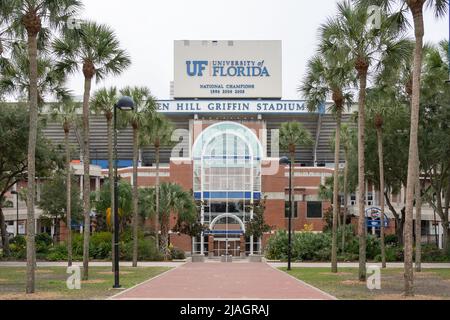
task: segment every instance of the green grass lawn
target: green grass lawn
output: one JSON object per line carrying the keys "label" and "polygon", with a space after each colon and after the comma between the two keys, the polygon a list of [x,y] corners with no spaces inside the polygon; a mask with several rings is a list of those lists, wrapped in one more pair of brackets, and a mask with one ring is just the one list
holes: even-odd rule
{"label": "green grass lawn", "polygon": [[[25,295],[26,279],[26,267],[0,267],[0,300],[9,299],[104,299],[120,292],[120,290],[112,289],[114,278],[110,267],[89,267],[89,280],[81,282],[81,290],[69,290],[66,285],[66,280],[71,275],[66,273],[66,267],[38,267],[36,271],[36,293],[29,295]],[[136,268],[128,267],[120,267],[120,283],[124,289],[129,288],[170,269],[167,267],[140,267]]]}
{"label": "green grass lawn", "polygon": [[[381,269],[381,290],[369,290],[364,282],[358,282],[358,268],[339,268],[338,273],[334,274],[330,272],[330,268],[294,268],[288,273],[293,276],[326,292],[340,299],[347,299],[351,300],[360,299],[370,300],[377,299],[389,300],[400,299],[405,299],[402,295],[403,291],[403,268]],[[420,273],[414,273],[415,297],[412,299],[450,299],[450,269],[425,269]],[[287,272],[285,267],[280,269]]]}

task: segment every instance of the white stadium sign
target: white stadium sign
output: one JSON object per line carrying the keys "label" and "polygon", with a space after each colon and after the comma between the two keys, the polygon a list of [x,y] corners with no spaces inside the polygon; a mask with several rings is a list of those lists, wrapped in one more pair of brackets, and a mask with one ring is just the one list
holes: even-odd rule
{"label": "white stadium sign", "polygon": [[[305,102],[301,100],[199,100],[195,101],[191,100],[159,100],[157,103],[159,112],[164,113],[188,113],[192,114],[201,113],[251,113],[255,114],[280,113],[295,114],[308,112]],[[325,107],[320,106],[318,112],[325,112]]]}
{"label": "white stadium sign", "polygon": [[174,98],[265,98],[280,99],[282,94],[281,41],[182,41],[174,41]]}

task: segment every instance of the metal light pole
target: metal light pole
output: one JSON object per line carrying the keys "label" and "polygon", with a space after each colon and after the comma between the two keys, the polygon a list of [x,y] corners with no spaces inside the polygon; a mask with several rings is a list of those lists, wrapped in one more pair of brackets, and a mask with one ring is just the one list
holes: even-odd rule
{"label": "metal light pole", "polygon": [[134,103],[131,97],[123,96],[114,106],[113,114],[114,120],[113,128],[114,134],[114,204],[115,202],[114,209],[114,283],[113,288],[120,288],[119,273],[119,228],[118,205],[119,207],[118,198],[118,179],[117,162],[118,158],[117,153],[117,109],[125,111],[132,111],[134,108]]}
{"label": "metal light pole", "polygon": [[292,239],[291,235],[292,231],[291,223],[292,225],[293,207],[292,186],[292,164],[288,157],[285,156],[280,158],[279,163],[282,164],[289,164],[289,207],[288,228],[288,261],[287,270],[291,270],[291,265],[292,245]]}
{"label": "metal light pole", "polygon": [[18,224],[19,220],[19,209],[18,205],[19,193],[17,191],[13,190],[12,192],[11,190],[11,194],[15,194],[16,196],[16,236],[20,235],[19,234],[19,228]]}

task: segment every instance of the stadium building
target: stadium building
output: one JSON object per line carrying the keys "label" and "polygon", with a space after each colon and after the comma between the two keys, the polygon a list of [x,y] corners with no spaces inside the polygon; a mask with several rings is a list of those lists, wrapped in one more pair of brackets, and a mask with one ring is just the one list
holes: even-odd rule
{"label": "stadium building", "polygon": [[[325,217],[331,204],[318,196],[319,186],[325,183],[325,179],[333,175],[335,158],[329,143],[335,129],[335,116],[328,112],[329,101],[317,106],[316,112],[308,112],[304,100],[282,100],[282,41],[174,41],[174,80],[170,87],[170,100],[158,100],[158,111],[168,117],[176,128],[174,135],[175,147],[162,148],[160,156],[160,182],[168,181],[180,184],[185,190],[191,190],[198,204],[199,221],[208,227],[203,233],[194,238],[174,232],[170,233],[170,241],[174,246],[189,252],[215,256],[227,253],[238,256],[260,253],[268,238],[278,229],[288,229],[288,167],[279,164],[280,157],[287,154],[279,146],[279,129],[282,123],[289,121],[298,121],[311,132],[314,142],[310,147],[297,146],[296,151],[293,180],[294,188],[294,203],[293,230],[299,232],[306,228],[321,233],[326,223]],[[97,190],[107,175],[107,148],[106,123],[103,116],[91,116],[90,150],[92,167],[91,190]],[[120,130],[118,137],[119,175],[132,183],[132,137],[131,128]],[[137,183],[139,187],[150,187],[155,185],[155,155],[153,147],[143,147],[140,151]],[[246,224],[253,216],[253,205],[265,199],[265,222],[273,228],[261,240],[245,236]],[[49,123],[43,132],[56,143],[62,143],[64,136],[61,125]],[[423,208],[423,235],[430,236],[435,231],[433,215]],[[366,204],[368,209],[378,205],[380,194],[368,183],[366,189]],[[403,189],[400,194],[392,196],[393,205],[400,211],[405,194]],[[351,194],[347,200],[351,216],[357,216],[355,195]],[[10,212],[6,211],[11,231],[15,232],[15,209],[11,207]],[[387,233],[394,233],[394,220],[387,209]],[[24,233],[26,210],[23,205],[21,213]],[[82,176],[82,166],[74,162],[77,175]],[[343,116],[343,122],[349,122],[352,109]],[[71,133],[72,145],[78,145],[76,134]],[[369,232],[378,232],[376,224],[368,226]],[[171,218],[172,228],[177,220]]]}

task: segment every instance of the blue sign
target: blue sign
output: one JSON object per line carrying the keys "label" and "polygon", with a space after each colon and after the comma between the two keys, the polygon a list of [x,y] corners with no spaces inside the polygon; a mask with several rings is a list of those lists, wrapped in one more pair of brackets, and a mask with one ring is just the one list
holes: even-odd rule
{"label": "blue sign", "polygon": [[[367,227],[379,229],[381,226],[381,221],[379,220],[371,220],[370,218],[366,218],[366,221]],[[388,222],[385,218],[384,222],[384,226],[385,228],[388,227]]]}

